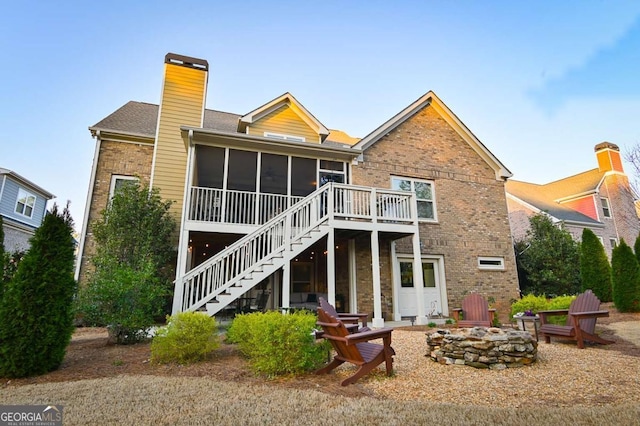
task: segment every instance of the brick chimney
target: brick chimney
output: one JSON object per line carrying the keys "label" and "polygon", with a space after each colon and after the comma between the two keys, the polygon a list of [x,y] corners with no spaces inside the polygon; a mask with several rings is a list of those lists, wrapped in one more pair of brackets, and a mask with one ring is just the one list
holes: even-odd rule
{"label": "brick chimney", "polygon": [[180,126],[202,127],[203,125],[208,75],[208,64],[206,60],[169,53],[165,57],[164,75],[161,99],[158,118],[151,176],[151,186],[158,188],[163,199],[174,201],[171,211],[179,220],[182,210],[187,159],[187,150],[181,135]]}
{"label": "brick chimney", "polygon": [[595,148],[596,156],[598,161],[599,171],[603,172],[614,171],[624,173],[619,147],[612,143],[606,141],[596,145]]}

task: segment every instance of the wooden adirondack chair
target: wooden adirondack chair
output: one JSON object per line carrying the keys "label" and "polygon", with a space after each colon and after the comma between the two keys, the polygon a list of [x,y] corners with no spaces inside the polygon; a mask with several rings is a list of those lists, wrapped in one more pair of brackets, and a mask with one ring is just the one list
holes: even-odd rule
{"label": "wooden adirondack chair", "polygon": [[[391,346],[391,336],[393,329],[385,328],[350,334],[342,322],[327,313],[320,307],[317,312],[319,319],[317,323],[323,330],[323,337],[329,341],[336,352],[332,361],[326,366],[316,371],[316,374],[326,374],[345,362],[353,364],[359,367],[356,373],[341,382],[342,387],[353,383],[370,372],[384,361],[386,368],[386,372],[389,377],[392,373],[392,363],[395,352]],[[370,343],[370,340],[383,339],[383,344]]]}
{"label": "wooden adirondack chair", "polygon": [[362,321],[362,328],[357,331],[366,331],[370,330],[367,326],[368,313],[338,313],[334,307],[324,298],[320,296],[319,301],[320,307],[327,313],[332,316],[346,324],[357,324]]}
{"label": "wooden adirondack chair", "polygon": [[[458,327],[473,327],[477,326],[484,327],[491,327],[493,323],[495,314],[495,309],[490,309],[486,300],[480,295],[476,293],[472,293],[465,297],[462,302],[462,307],[453,309],[453,315]],[[462,319],[460,319],[460,313],[462,313]]]}
{"label": "wooden adirondack chair", "polygon": [[[577,296],[571,304],[568,310],[558,310],[542,311],[538,312],[540,319],[540,326],[539,331],[544,335],[546,343],[550,343],[552,336],[576,340],[578,348],[583,349],[585,340],[596,343],[605,344],[616,343],[613,341],[604,339],[595,334],[595,326],[598,317],[608,317],[610,312],[603,310],[599,310],[601,302],[589,289],[587,291]],[[567,321],[565,325],[557,325],[548,323],[548,318],[554,315],[567,315]]]}

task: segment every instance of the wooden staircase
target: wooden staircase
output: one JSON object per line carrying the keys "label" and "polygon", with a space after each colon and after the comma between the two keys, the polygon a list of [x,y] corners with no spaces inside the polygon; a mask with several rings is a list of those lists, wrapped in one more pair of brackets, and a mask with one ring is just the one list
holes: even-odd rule
{"label": "wooden staircase", "polygon": [[175,282],[173,313],[198,310],[205,307],[209,315],[214,315],[282,267],[289,261],[328,233],[330,227],[327,223],[329,217],[327,201],[331,186],[327,184],[252,232],[193,269]]}

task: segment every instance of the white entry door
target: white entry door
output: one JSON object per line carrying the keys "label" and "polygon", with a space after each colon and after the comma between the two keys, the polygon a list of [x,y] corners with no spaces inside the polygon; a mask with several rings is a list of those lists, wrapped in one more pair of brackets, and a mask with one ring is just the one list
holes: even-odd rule
{"label": "white entry door", "polygon": [[[444,291],[443,269],[442,259],[438,258],[426,258],[422,257],[422,269],[424,285],[423,293],[425,313],[428,317],[444,313],[442,303]],[[413,273],[413,259],[409,257],[401,257],[397,257],[399,275],[398,308],[401,316],[411,316],[418,315],[417,293],[414,286]]]}

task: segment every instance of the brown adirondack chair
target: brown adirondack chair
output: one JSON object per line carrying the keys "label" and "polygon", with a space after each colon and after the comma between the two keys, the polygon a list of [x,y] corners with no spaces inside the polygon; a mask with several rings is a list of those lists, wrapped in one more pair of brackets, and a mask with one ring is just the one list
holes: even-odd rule
{"label": "brown adirondack chair", "polygon": [[[453,315],[458,327],[473,327],[477,326],[484,327],[491,327],[493,323],[495,315],[495,309],[490,309],[486,300],[480,295],[476,293],[472,293],[465,297],[462,302],[462,307],[453,309]],[[460,319],[460,313],[462,313],[462,319]]]}
{"label": "brown adirondack chair", "polygon": [[[538,312],[540,319],[540,326],[539,331],[544,335],[546,343],[550,343],[552,336],[576,340],[578,348],[583,349],[585,340],[596,343],[605,344],[616,343],[613,341],[604,339],[595,334],[595,326],[598,317],[609,317],[609,312],[605,310],[600,310],[600,300],[593,294],[591,290],[589,290],[577,296],[571,304],[568,310],[551,310]],[[555,315],[567,315],[567,320],[565,325],[556,325],[548,322],[549,317]]]}
{"label": "brown adirondack chair", "polygon": [[[391,336],[393,329],[385,328],[355,333],[350,333],[342,322],[327,313],[320,307],[317,312],[319,319],[317,323],[323,330],[323,338],[329,340],[335,352],[333,360],[326,366],[316,371],[316,374],[327,374],[345,362],[359,366],[356,373],[341,382],[342,387],[354,383],[384,362],[389,377],[392,373],[393,356],[395,352],[391,346]],[[370,340],[383,339],[383,344],[370,343]]]}
{"label": "brown adirondack chair", "polygon": [[368,313],[338,313],[334,307],[324,298],[320,296],[319,301],[320,307],[327,313],[332,316],[346,324],[357,324],[362,321],[362,327],[357,331],[366,331],[371,330],[367,326]]}

